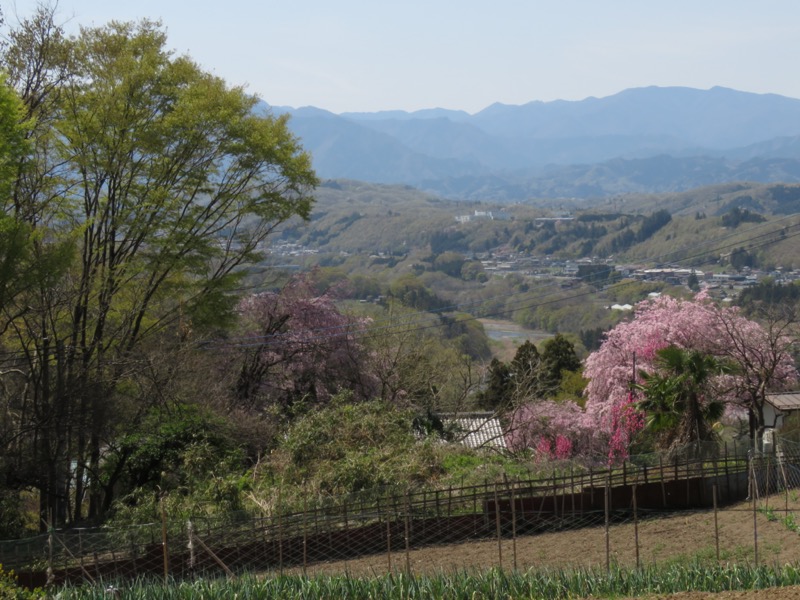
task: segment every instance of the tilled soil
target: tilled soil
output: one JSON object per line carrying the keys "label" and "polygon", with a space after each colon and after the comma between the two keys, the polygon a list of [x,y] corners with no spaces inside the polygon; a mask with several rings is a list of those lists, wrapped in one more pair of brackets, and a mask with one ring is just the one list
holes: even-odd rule
{"label": "tilled soil", "polygon": [[[310,565],[305,571],[310,574],[350,574],[356,576],[368,576],[409,568],[414,574],[433,574],[441,572],[483,570],[494,567],[522,570],[544,568],[604,568],[608,561],[633,568],[637,563],[637,539],[639,564],[670,564],[697,560],[715,562],[719,551],[720,563],[779,564],[800,562],[800,535],[788,526],[783,515],[800,512],[800,499],[777,495],[769,499],[771,510],[754,512],[752,504],[742,503],[717,511],[709,510],[680,513],[642,515],[640,519],[610,526],[607,540],[604,525],[595,525],[572,530],[523,536],[513,539],[472,541],[441,546],[412,549],[407,553],[403,549],[354,559]],[[650,598],[668,598],[676,600],[774,598],[778,600],[800,599],[800,586],[757,591],[729,592],[714,595],[697,592],[654,596]]]}

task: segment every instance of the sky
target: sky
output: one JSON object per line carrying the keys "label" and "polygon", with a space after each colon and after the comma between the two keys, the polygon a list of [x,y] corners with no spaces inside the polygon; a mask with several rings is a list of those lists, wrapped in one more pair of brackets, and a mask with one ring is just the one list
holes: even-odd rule
{"label": "sky", "polygon": [[[159,19],[167,31],[169,48],[192,57],[199,65],[233,85],[241,85],[273,106],[316,106],[336,113],[443,108],[476,113],[496,102],[518,105],[533,101],[572,100],[608,96],[628,88],[650,86],[684,86],[702,89],[720,86],[756,93],[774,93],[800,99],[800,3],[796,0],[502,0],[405,0],[401,2],[378,0],[58,0],[57,11],[68,32],[77,32],[80,26],[101,26],[111,20]],[[5,20],[12,23],[33,13],[36,0],[0,0]]]}

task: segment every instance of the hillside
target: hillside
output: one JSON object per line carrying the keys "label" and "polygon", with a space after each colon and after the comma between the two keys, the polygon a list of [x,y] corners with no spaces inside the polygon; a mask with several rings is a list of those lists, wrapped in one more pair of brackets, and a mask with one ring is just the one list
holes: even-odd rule
{"label": "hillside", "polygon": [[[731,247],[748,246],[751,234],[745,224],[732,228],[723,223],[722,218],[732,211],[748,211],[755,220],[775,220],[775,230],[792,225],[797,220],[785,219],[800,210],[800,185],[772,185],[742,182],[703,187],[684,192],[660,194],[621,194],[595,202],[536,200],[511,206],[492,202],[455,202],[405,186],[387,186],[351,181],[326,181],[316,190],[317,203],[310,223],[295,224],[283,231],[283,239],[313,249],[322,264],[356,264],[356,256],[383,253],[400,257],[454,251],[469,255],[498,251],[538,257],[551,256],[574,260],[589,257],[614,257],[618,260],[678,261],[686,257],[692,248],[699,249],[705,241],[724,238]],[[757,249],[760,262],[792,267],[800,254],[800,244],[793,235],[783,240]],[[659,211],[670,213],[672,219],[646,236],[638,232],[649,216]],[[573,219],[555,222],[536,219],[569,214]],[[715,264],[718,255],[699,259],[699,264]],[[477,214],[492,214],[495,218],[473,217]]]}

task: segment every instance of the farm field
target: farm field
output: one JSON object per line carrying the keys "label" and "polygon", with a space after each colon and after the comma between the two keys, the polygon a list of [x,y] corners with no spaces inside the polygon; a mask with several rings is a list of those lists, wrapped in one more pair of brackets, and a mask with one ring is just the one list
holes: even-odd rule
{"label": "farm field", "polygon": [[[496,567],[512,570],[515,544],[518,570],[549,568],[588,568],[605,566],[605,530],[602,524],[578,529],[518,537],[516,541],[504,538],[499,548],[497,540],[486,540],[415,549],[408,554],[411,571],[415,574],[434,574],[442,571],[465,570],[480,570]],[[644,513],[638,524],[640,564],[655,564],[714,560],[716,555],[714,516],[713,509],[673,513]],[[784,511],[784,496],[770,497],[768,505],[773,507],[773,521],[761,510],[756,515],[759,564],[781,564],[800,562],[800,535],[781,522]],[[718,510],[720,562],[753,563],[755,556],[754,522],[752,504],[745,502]],[[387,553],[362,558],[322,563],[308,567],[307,573],[366,575],[389,572],[390,567]],[[610,525],[609,542],[611,559],[617,566],[636,566],[636,525],[630,520],[624,523]],[[399,549],[391,554],[391,570],[406,569],[404,552]],[[789,511],[800,511],[800,500],[792,499],[788,502]],[[301,569],[291,569],[288,573],[300,573]]]}
{"label": "farm field", "polygon": [[[760,501],[758,510],[754,513],[752,503],[739,503],[718,511],[716,529],[713,510],[651,515],[638,522],[640,559],[644,569],[658,574],[649,587],[673,585],[675,572],[691,572],[694,564],[716,565],[716,544],[715,529],[719,531],[721,564],[754,565],[758,539],[758,564],[778,566],[800,562],[800,535],[788,527],[784,515],[800,509],[800,503],[794,495],[787,496],[780,494]],[[517,537],[516,542],[517,572],[549,572],[555,575],[562,569],[605,575],[606,529],[601,525],[574,530]],[[310,578],[306,581],[300,568],[259,573],[258,579],[285,593],[305,589],[348,590],[344,597],[357,598],[356,591],[370,588],[368,581],[383,580],[376,586],[388,593],[385,575],[391,571],[401,575],[406,568],[406,552],[400,551],[391,554],[383,554],[344,561],[310,564],[304,573]],[[443,574],[452,576],[450,584],[476,585],[466,580],[473,574],[479,578],[501,566],[509,575],[513,570],[514,540],[504,539],[500,548],[496,540],[455,544],[411,550],[408,554],[408,562],[414,576],[435,580]],[[767,598],[779,600],[800,599],[800,585],[749,590],[737,590],[712,593],[701,591],[642,594],[633,597],[663,600],[762,600]],[[626,522],[610,526],[608,542],[617,578],[633,571],[636,564],[636,523]],[[460,597],[456,588],[421,582],[417,590],[446,589],[443,598]],[[239,589],[236,582],[219,581],[209,598],[225,597],[225,590]],[[150,589],[148,597],[183,598],[176,588]],[[65,598],[95,598],[88,589],[83,593],[74,589]],[[366,581],[363,588],[358,582],[342,583],[344,577]],[[485,591],[469,597],[484,598],[487,584],[476,584]],[[284,576],[300,579],[292,584]],[[655,563],[664,569],[650,569]],[[600,593],[591,597],[609,597]],[[674,574],[658,575],[662,571]],[[518,597],[538,597],[527,594]]]}
{"label": "farm field", "polygon": [[[603,525],[520,537],[515,540],[504,539],[500,548],[496,540],[469,542],[411,550],[408,554],[409,567],[414,575],[434,575],[438,573],[458,571],[476,572],[502,566],[506,570],[514,569],[514,553],[519,571],[546,569],[604,569],[606,559],[606,537]],[[800,501],[795,494],[779,494],[762,500],[754,518],[753,503],[743,502],[719,510],[717,514],[721,563],[754,564],[757,545],[759,564],[778,565],[800,562],[800,534],[788,528],[783,521],[785,510],[800,511]],[[639,555],[641,564],[712,563],[716,558],[714,510],[703,510],[664,514],[644,515],[638,523]],[[310,566],[305,572],[309,575],[333,575],[348,574],[354,577],[369,577],[390,572],[390,557],[385,554]],[[651,598],[668,598],[677,600],[775,598],[779,600],[800,599],[800,586],[762,590],[721,592],[716,594],[697,592],[647,596]],[[609,526],[609,543],[611,561],[622,567],[636,567],[636,524],[630,521]],[[399,551],[391,555],[391,570],[406,569],[405,553]],[[302,574],[302,569],[289,569],[285,573]],[[772,507],[772,511],[764,511],[763,506]]]}

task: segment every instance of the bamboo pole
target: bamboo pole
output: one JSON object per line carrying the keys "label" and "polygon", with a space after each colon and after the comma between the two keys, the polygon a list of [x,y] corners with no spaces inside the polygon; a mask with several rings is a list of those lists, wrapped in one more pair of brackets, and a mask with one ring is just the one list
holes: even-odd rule
{"label": "bamboo pole", "polygon": [[637,485],[634,481],[632,489],[633,512],[634,518],[634,528],[635,546],[636,566],[636,570],[640,569],[640,548],[639,539],[638,518],[637,495]]}
{"label": "bamboo pole", "polygon": [[405,497],[405,517],[404,521],[405,535],[405,549],[406,571],[409,576],[411,574],[410,553],[410,522],[409,524],[410,514],[409,495],[406,490]]}
{"label": "bamboo pole", "polygon": [[717,483],[714,483],[712,487],[713,508],[714,512],[715,543],[716,553],[716,559],[719,563],[720,558],[719,539],[718,513],[717,494]]}
{"label": "bamboo pole", "polygon": [[[388,570],[390,573],[392,569],[391,537],[391,515],[388,514],[388,508],[387,506],[386,527],[387,558]],[[380,504],[378,500],[378,512],[380,517]]]}
{"label": "bamboo pole", "polygon": [[201,539],[195,535],[194,539],[212,558],[225,572],[229,578],[233,578],[236,576],[234,574],[228,567]]}
{"label": "bamboo pole", "polygon": [[514,490],[515,489],[511,488],[510,493],[511,508],[512,518],[512,540],[513,562],[513,568],[516,573],[517,570],[517,562],[516,517],[516,500]]}
{"label": "bamboo pole", "polygon": [[495,510],[496,531],[498,546],[499,567],[502,571],[503,562],[502,549],[502,538],[500,517],[499,500],[498,496],[497,483],[494,490]]}
{"label": "bamboo pole", "polygon": [[187,520],[187,529],[188,543],[187,547],[189,551],[189,559],[188,566],[190,571],[194,569],[196,564],[196,558],[193,538],[194,538],[193,532],[194,530],[194,526],[191,520]]}
{"label": "bamboo pole", "polygon": [[164,500],[162,495],[159,502],[160,506],[162,531],[162,542],[163,564],[163,572],[165,584],[167,584],[169,576],[169,552],[167,530],[167,518],[163,500]]}
{"label": "bamboo pole", "polygon": [[[753,528],[754,536],[754,562],[757,567],[759,563],[758,554],[758,537],[757,514],[757,509],[756,494],[754,493],[750,495],[752,495]],[[753,475],[753,480],[755,480],[754,467],[753,463],[751,461],[751,472]]]}
{"label": "bamboo pole", "polygon": [[307,505],[307,499],[308,498],[304,497],[303,504],[303,519],[302,523],[303,529],[303,575],[306,575],[307,565],[308,559],[307,548],[308,544],[307,525],[308,510]]}
{"label": "bamboo pole", "polygon": [[570,467],[570,484],[571,506],[571,510],[572,516],[574,519],[576,510],[575,503],[575,498],[576,492],[574,478],[574,466],[571,462]]}
{"label": "bamboo pole", "polygon": [[605,513],[604,526],[605,545],[606,557],[606,570],[610,573],[611,566],[610,563],[610,533],[609,529],[610,513],[610,498],[610,488],[607,482],[605,487],[604,502]]}

